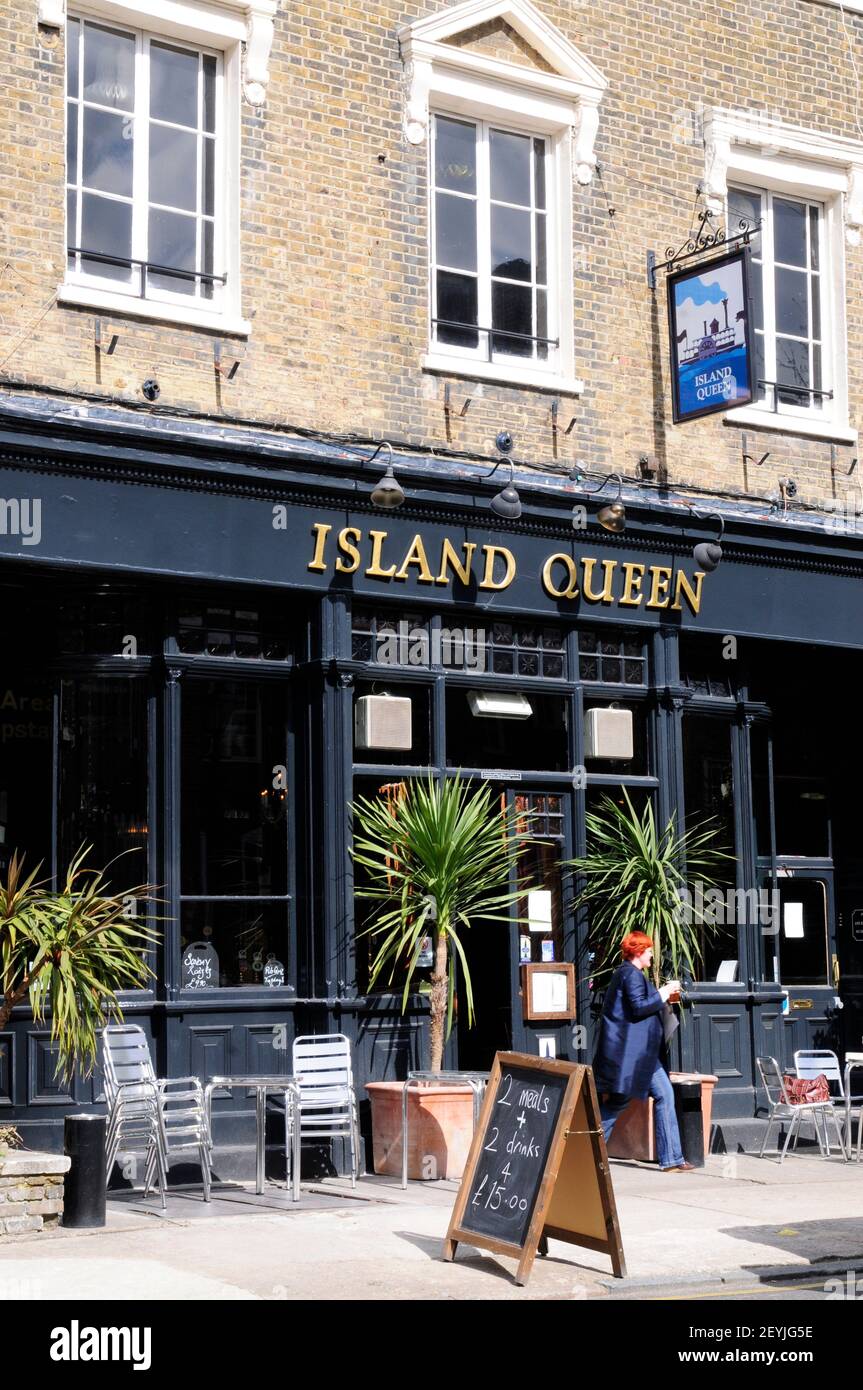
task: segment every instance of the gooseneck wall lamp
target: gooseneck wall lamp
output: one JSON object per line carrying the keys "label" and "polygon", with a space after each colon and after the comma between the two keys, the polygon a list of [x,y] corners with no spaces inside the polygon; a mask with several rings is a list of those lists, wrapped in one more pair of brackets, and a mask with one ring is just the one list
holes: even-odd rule
{"label": "gooseneck wall lamp", "polygon": [[601,491],[609,481],[617,481],[617,493],[615,498],[598,509],[595,519],[602,527],[610,532],[618,534],[625,530],[626,522],[626,516],[625,507],[622,500],[622,477],[618,474],[610,474],[595,488],[589,491],[597,493]]}
{"label": "gooseneck wall lamp", "polygon": [[693,549],[693,558],[699,569],[707,573],[711,573],[717,569],[722,559],[723,551],[720,543],[724,532],[724,520],[720,514],[709,514],[703,515],[690,508],[692,514],[698,521],[718,521],[719,529],[718,535],[715,541],[701,542],[696,543]]}
{"label": "gooseneck wall lamp", "polygon": [[382,509],[392,510],[401,506],[405,500],[405,494],[393,471],[393,447],[385,441],[378,445],[374,452],[363,462],[371,463],[383,449],[388,451],[389,460],[384,473],[371,492],[371,499],[374,505]]}
{"label": "gooseneck wall lamp", "polygon": [[509,480],[505,487],[490,500],[490,508],[497,515],[505,519],[516,520],[522,515],[522,503],[514,482],[514,465],[512,459],[507,457],[514,447],[513,436],[507,431],[500,431],[496,438],[496,446],[502,456],[485,476],[490,477],[503,465],[508,463],[510,470]]}

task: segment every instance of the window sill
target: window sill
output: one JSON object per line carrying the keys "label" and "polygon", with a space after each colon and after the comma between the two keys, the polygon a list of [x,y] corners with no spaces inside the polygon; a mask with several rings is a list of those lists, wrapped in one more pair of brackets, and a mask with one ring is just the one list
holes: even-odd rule
{"label": "window sill", "polygon": [[515,365],[491,363],[439,353],[426,353],[420,361],[424,371],[449,375],[479,381],[485,381],[518,387],[527,387],[541,391],[579,396],[584,392],[584,382],[580,379]]}
{"label": "window sill", "polygon": [[115,317],[138,318],[206,329],[219,334],[241,337],[249,337],[252,323],[237,316],[193,307],[142,300],[135,297],[80,285],[65,284],[58,287],[57,304],[100,310]]}
{"label": "window sill", "polygon": [[857,442],[858,431],[852,428],[835,425],[828,421],[809,420],[799,417],[779,414],[752,406],[742,406],[728,412],[725,418],[725,425],[744,425],[786,434],[799,435],[834,442],[852,444]]}

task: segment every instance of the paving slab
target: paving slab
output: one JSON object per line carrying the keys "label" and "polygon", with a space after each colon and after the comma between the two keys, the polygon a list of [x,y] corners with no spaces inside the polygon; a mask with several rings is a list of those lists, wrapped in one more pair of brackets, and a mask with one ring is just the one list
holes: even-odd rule
{"label": "paving slab", "polygon": [[455,1182],[411,1183],[405,1191],[392,1178],[362,1178],[354,1190],[346,1178],[305,1185],[298,1205],[282,1187],[268,1187],[260,1197],[241,1183],[217,1190],[209,1209],[196,1190],[170,1193],[164,1217],[158,1201],[131,1192],[109,1202],[109,1227],[94,1232],[70,1231],[0,1241],[0,1298],[67,1298],[70,1288],[83,1299],[282,1300],[579,1300],[617,1296],[641,1298],[680,1279],[756,1281],[778,1272],[811,1274],[809,1286],[818,1290],[830,1273],[863,1264],[863,1168],[800,1154],[780,1166],[744,1154],[731,1166],[728,1156],[718,1156],[696,1173],[664,1174],[649,1165],[611,1163],[629,1277],[615,1282],[606,1256],[552,1240],[548,1259],[537,1259],[529,1285],[521,1290],[512,1282],[516,1263],[463,1244],[451,1265],[440,1260],[441,1245],[458,1188]]}

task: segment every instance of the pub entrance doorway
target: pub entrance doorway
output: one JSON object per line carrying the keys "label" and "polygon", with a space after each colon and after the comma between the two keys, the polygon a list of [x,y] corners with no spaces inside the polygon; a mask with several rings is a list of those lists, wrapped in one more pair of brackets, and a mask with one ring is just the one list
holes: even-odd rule
{"label": "pub entrance doorway", "polygon": [[514,1050],[540,1054],[540,1036],[558,1059],[570,1056],[570,1023],[525,1024],[522,1005],[522,964],[574,960],[574,945],[565,916],[561,860],[570,857],[572,794],[558,785],[542,787],[539,777],[528,786],[520,783],[493,783],[502,812],[511,808],[525,845],[511,882],[511,890],[523,889],[516,903],[510,907],[507,920],[475,921],[463,939],[473,989],[475,1010],[474,1027],[468,1027],[464,974],[460,967],[458,982],[458,1066],[467,1070],[488,1070],[498,1050]]}

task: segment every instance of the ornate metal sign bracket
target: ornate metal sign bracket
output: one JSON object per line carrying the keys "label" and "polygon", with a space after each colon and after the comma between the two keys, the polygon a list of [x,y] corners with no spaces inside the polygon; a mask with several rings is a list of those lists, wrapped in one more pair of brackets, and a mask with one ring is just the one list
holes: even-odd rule
{"label": "ornate metal sign bracket", "polygon": [[647,282],[650,289],[655,291],[657,272],[678,267],[690,261],[703,257],[709,262],[712,253],[730,251],[749,244],[751,237],[759,230],[760,224],[740,217],[736,231],[713,224],[709,209],[700,212],[698,228],[678,249],[668,245],[665,250],[666,261],[657,264],[655,251],[647,251]]}

